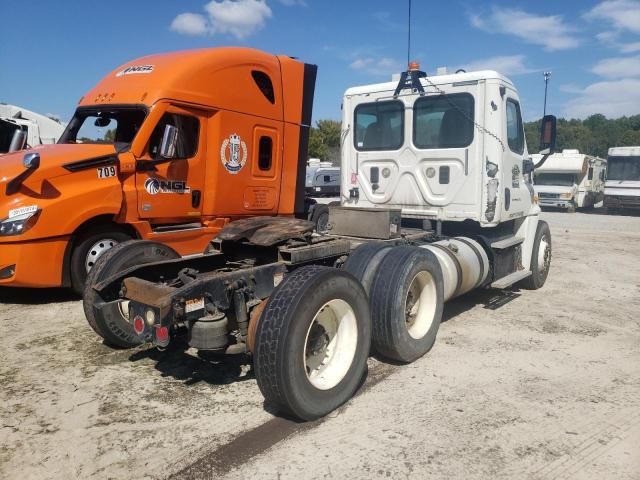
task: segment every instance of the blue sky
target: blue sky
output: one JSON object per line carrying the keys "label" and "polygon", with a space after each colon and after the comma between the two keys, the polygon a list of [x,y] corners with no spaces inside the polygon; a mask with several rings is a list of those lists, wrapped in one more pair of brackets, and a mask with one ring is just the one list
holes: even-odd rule
{"label": "blue sky", "polygon": [[[105,74],[126,61],[146,54],[185,49],[240,44],[296,57],[319,66],[313,119],[340,118],[341,95],[348,86],[385,81],[405,67],[407,0],[198,0],[166,1],[152,0],[66,1],[2,0],[3,36],[0,46],[0,101],[59,116],[67,122],[79,98]],[[544,87],[542,71],[552,70],[547,110],[560,116],[584,118],[596,112],[615,117],[640,113],[640,0],[540,0],[529,2],[452,0],[445,2],[413,0],[412,59],[417,59],[428,73],[435,73],[436,67],[494,68],[511,77],[520,91],[526,120],[541,117]]]}

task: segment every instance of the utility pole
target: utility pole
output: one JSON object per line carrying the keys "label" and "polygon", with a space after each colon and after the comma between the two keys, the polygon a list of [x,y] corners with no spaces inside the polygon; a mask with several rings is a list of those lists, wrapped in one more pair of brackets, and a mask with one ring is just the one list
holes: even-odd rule
{"label": "utility pole", "polygon": [[543,74],[545,83],[545,87],[544,102],[543,116],[546,116],[546,112],[547,94],[548,83],[549,79],[551,76],[551,71],[544,71]]}

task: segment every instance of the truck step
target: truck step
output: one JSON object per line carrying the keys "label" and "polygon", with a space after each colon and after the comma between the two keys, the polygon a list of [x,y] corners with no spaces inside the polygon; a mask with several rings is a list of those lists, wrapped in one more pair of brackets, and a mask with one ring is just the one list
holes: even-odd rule
{"label": "truck step", "polygon": [[520,270],[522,271],[517,271],[495,281],[491,285],[492,288],[503,289],[508,287],[532,275],[532,272],[529,270]]}
{"label": "truck step", "polygon": [[505,249],[523,243],[524,238],[513,236],[507,238],[492,242],[491,244],[491,248],[500,250],[501,249]]}

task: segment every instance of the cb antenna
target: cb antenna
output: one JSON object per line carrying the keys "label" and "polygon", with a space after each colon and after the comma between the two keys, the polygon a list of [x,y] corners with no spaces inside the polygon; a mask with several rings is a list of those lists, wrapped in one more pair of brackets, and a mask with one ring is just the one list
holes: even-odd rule
{"label": "cb antenna", "polygon": [[407,53],[407,64],[408,66],[411,61],[410,57],[411,41],[411,0],[408,0],[408,32]]}

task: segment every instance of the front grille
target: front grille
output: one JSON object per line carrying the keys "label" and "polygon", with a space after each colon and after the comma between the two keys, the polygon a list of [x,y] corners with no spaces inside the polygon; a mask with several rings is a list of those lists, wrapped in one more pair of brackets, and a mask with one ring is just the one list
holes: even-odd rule
{"label": "front grille", "polygon": [[549,198],[556,199],[560,197],[560,194],[542,192],[538,194],[539,198]]}

